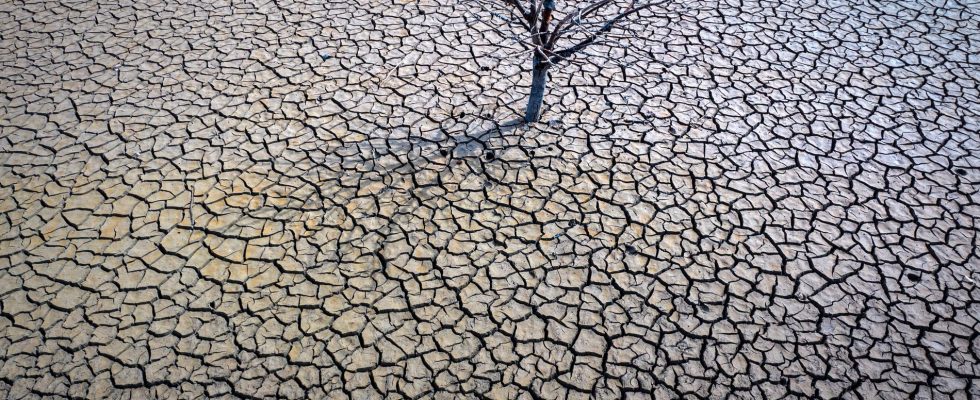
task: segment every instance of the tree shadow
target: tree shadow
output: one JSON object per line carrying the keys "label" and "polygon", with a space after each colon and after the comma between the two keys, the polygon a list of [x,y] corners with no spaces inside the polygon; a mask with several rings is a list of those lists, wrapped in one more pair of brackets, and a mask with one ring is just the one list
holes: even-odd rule
{"label": "tree shadow", "polygon": [[451,152],[453,158],[460,158],[479,157],[485,153],[487,147],[487,143],[493,139],[502,137],[504,133],[520,128],[527,125],[523,118],[517,118],[501,123],[494,121],[490,121],[493,125],[492,127],[475,133],[466,133],[453,137],[455,144]]}

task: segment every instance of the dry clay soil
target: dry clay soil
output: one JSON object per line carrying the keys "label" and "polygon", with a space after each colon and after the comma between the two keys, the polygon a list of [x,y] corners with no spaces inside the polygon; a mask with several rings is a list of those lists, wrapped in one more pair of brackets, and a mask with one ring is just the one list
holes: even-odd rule
{"label": "dry clay soil", "polygon": [[980,193],[980,5],[972,1],[704,1],[670,4],[632,26],[642,32],[628,48],[599,44],[553,72],[543,122],[525,127],[493,128],[520,115],[529,80],[527,55],[514,55],[513,38],[492,31],[495,16],[452,0],[8,1],[0,2],[0,398],[353,398],[689,398],[963,399],[980,397]]}

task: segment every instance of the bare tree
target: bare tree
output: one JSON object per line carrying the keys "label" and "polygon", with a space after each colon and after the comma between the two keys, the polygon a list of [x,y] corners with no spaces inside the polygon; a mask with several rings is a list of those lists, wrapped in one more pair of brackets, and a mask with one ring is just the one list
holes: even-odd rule
{"label": "bare tree", "polygon": [[[515,37],[524,49],[532,54],[532,72],[531,87],[524,118],[525,122],[535,122],[540,119],[543,100],[546,90],[549,70],[554,66],[570,59],[584,49],[606,37],[625,20],[655,6],[663,5],[667,0],[651,1],[641,0],[467,0],[476,4],[504,22],[504,26],[526,33]],[[488,25],[496,29],[493,20]],[[499,11],[508,14],[503,16]]]}

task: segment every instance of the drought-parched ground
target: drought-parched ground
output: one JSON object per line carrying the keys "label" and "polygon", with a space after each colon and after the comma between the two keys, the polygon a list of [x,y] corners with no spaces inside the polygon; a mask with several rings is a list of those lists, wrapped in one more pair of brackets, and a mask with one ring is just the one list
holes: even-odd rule
{"label": "drought-parched ground", "polygon": [[645,27],[644,62],[602,46],[578,60],[612,56],[614,63],[579,63],[555,71],[542,125],[497,131],[491,125],[519,115],[528,82],[527,60],[497,51],[513,43],[489,32],[472,11],[454,1],[9,1],[0,6],[0,398],[282,398],[777,398],[975,398],[980,396],[980,290],[980,193],[980,18],[977,3],[946,1],[701,1]]}

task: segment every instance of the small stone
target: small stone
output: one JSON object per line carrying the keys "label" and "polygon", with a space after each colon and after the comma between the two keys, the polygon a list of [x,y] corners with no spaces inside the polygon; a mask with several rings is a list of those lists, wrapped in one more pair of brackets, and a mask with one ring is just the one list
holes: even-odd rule
{"label": "small stone", "polygon": [[965,176],[967,173],[965,169],[961,168],[957,168],[955,171],[955,173],[961,176]]}
{"label": "small stone", "polygon": [[920,275],[914,273],[906,275],[911,282],[917,282],[921,281],[921,279]]}
{"label": "small stone", "polygon": [[326,61],[332,57],[328,52],[325,51],[320,53],[320,56],[323,61]]}
{"label": "small stone", "polygon": [[496,157],[494,152],[491,150],[489,150],[485,155],[485,159],[488,161],[493,161],[495,158]]}

